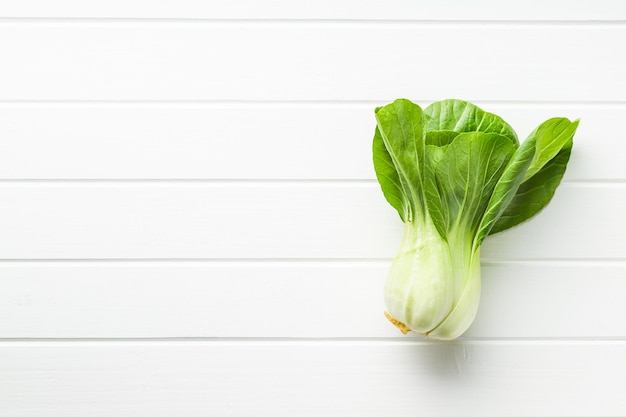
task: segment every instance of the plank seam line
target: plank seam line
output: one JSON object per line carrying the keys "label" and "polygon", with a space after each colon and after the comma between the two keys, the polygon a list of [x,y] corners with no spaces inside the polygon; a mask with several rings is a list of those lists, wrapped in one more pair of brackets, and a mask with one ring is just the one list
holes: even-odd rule
{"label": "plank seam line", "polygon": [[[339,186],[350,186],[359,185],[374,186],[378,184],[376,179],[361,178],[349,179],[310,179],[306,178],[296,179],[288,178],[284,179],[272,178],[263,179],[247,178],[238,179],[186,178],[0,178],[0,185],[43,185],[47,184],[54,185],[79,185],[83,184],[106,185],[148,185],[152,184],[159,185],[177,184],[186,185],[225,185],[230,186],[237,185],[241,186],[260,185],[291,185],[314,186],[332,185]],[[577,186],[621,186],[626,185],[626,178],[608,178],[604,179],[583,179],[563,180],[562,184]]]}
{"label": "plank seam line", "polygon": [[[144,265],[152,263],[157,264],[212,264],[226,266],[266,265],[270,264],[285,265],[307,264],[319,266],[358,264],[356,265],[372,265],[387,266],[394,258],[386,258],[167,258],[163,258],[0,258],[0,266],[36,264],[134,264]],[[609,266],[626,266],[626,258],[575,258],[571,259],[565,258],[524,259],[508,258],[496,259],[490,258],[481,259],[481,264],[486,266],[509,265],[565,265],[582,266],[587,265],[596,267],[600,265]]]}
{"label": "plank seam line", "polygon": [[121,344],[161,344],[184,345],[198,344],[215,345],[223,344],[236,345],[254,344],[265,345],[296,345],[301,344],[320,345],[324,344],[345,345],[372,345],[379,344],[406,345],[491,345],[495,344],[506,345],[569,345],[592,344],[626,344],[626,336],[613,337],[485,337],[481,338],[463,337],[454,341],[445,342],[433,340],[420,339],[416,336],[409,336],[404,339],[396,337],[385,338],[381,337],[332,338],[272,337],[232,337],[228,338],[212,337],[166,337],[144,338],[0,338],[0,346],[8,346],[14,344],[26,345],[45,344],[71,345],[90,344],[106,344],[110,345]]}
{"label": "plank seam line", "polygon": [[[239,99],[215,99],[179,100],[174,99],[120,100],[95,99],[91,100],[78,100],[70,99],[66,100],[52,99],[0,100],[0,106],[124,106],[208,106],[331,106],[335,107],[346,106],[379,106],[385,99],[366,99],[360,100],[356,99],[316,100],[296,99],[292,100],[276,99],[261,99],[257,100]],[[622,107],[626,106],[626,100],[492,100],[486,100],[478,98],[466,98],[471,101],[481,105],[532,106],[611,106]],[[426,103],[442,99],[440,98],[420,98],[419,103]]]}
{"label": "plank seam line", "polygon": [[111,23],[121,23],[212,24],[239,25],[243,24],[260,25],[270,24],[275,25],[287,25],[291,24],[304,25],[378,25],[411,26],[415,25],[432,26],[483,26],[487,25],[492,26],[504,25],[529,26],[618,26],[626,24],[626,19],[608,19],[604,18],[578,19],[445,19],[399,19],[389,18],[385,19],[367,18],[238,18],[173,17],[93,17],[81,16],[73,17],[69,16],[43,17],[21,16],[0,16],[0,24],[9,23],[15,23],[38,24],[43,23]]}

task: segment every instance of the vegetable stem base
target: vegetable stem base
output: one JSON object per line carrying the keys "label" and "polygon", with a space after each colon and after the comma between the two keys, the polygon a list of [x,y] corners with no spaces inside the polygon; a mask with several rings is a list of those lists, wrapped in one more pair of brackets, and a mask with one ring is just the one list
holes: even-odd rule
{"label": "vegetable stem base", "polygon": [[403,334],[407,334],[410,330],[405,324],[399,321],[386,311],[385,310],[384,314],[387,319],[400,330]]}

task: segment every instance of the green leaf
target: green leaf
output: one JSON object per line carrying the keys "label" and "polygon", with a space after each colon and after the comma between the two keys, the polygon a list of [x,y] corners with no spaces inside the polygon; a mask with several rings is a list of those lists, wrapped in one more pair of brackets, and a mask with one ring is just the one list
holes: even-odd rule
{"label": "green leaf", "polygon": [[425,131],[440,131],[442,130],[460,132],[473,132],[496,133],[509,138],[514,144],[518,144],[517,135],[510,125],[500,117],[494,114],[485,111],[471,103],[461,100],[453,99],[449,99],[433,103],[424,109],[424,113],[426,117]]}
{"label": "green leaf", "polygon": [[437,180],[436,173],[436,167],[441,161],[445,159],[448,145],[441,146],[431,145],[426,145],[426,152],[427,156],[426,161],[426,174],[424,185],[424,193],[430,218],[440,236],[444,237],[448,234],[449,215],[449,211],[443,199],[443,193]]}
{"label": "green leaf", "polygon": [[545,207],[551,200],[565,172],[566,168],[571,152],[572,147],[569,146],[564,148],[537,173],[528,180],[522,183],[511,202],[509,203],[501,216],[495,224],[490,232],[492,234],[502,231],[519,224],[531,218]]}
{"label": "green leaf", "polygon": [[406,221],[411,221],[417,217],[424,218],[426,211],[425,200],[423,190],[423,182],[425,167],[425,141],[423,131],[424,119],[422,109],[417,105],[405,99],[399,99],[390,104],[376,109],[375,113],[378,127],[382,140],[396,171],[403,193],[410,204],[408,215],[402,218]]}
{"label": "green leaf", "polygon": [[477,248],[481,245],[484,239],[492,230],[494,226],[514,197],[535,154],[536,147],[534,139],[527,140],[519,147],[518,147],[499,180],[494,189],[486,211],[484,213],[477,233],[474,239],[474,247]]}
{"label": "green leaf", "polygon": [[382,137],[378,128],[376,127],[373,142],[373,159],[376,176],[386,199],[398,212],[403,222],[406,222],[410,209],[410,204],[405,194],[404,194],[400,180],[390,155],[385,147]]}
{"label": "green leaf", "polygon": [[425,131],[425,141],[426,145],[433,145],[439,147],[447,145],[451,143],[460,133],[460,132],[445,130],[437,130],[433,131]]}
{"label": "green leaf", "polygon": [[489,232],[491,234],[502,231],[519,224],[531,218],[544,208],[551,200],[564,175],[570,156],[573,143],[573,137],[578,125],[578,121],[570,121],[564,118],[552,118],[543,123],[534,131],[524,143],[528,142],[535,145],[535,150],[532,160],[516,193],[504,210],[500,217]]}
{"label": "green leaf", "polygon": [[445,222],[445,231],[460,230],[472,238],[478,229],[484,213],[487,209],[492,193],[515,151],[515,146],[509,138],[494,133],[472,132],[459,134],[450,144],[445,147],[442,158],[435,163],[434,169],[438,191],[440,197],[439,201],[431,197],[429,192],[429,209],[432,214],[438,211],[441,215],[437,214],[438,219],[433,221],[437,227],[437,221]]}
{"label": "green leaf", "polygon": [[537,173],[565,147],[571,146],[572,139],[578,127],[578,120],[572,121],[565,118],[552,118],[547,120],[537,127],[529,136],[529,138],[536,138],[536,143],[537,151],[529,168],[524,179],[526,181]]}

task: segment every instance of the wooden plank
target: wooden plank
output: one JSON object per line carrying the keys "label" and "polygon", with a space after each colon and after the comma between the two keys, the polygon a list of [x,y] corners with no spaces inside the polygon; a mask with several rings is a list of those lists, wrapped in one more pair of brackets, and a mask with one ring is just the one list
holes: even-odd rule
{"label": "wooden plank", "polygon": [[[251,103],[247,104],[209,103],[116,104],[24,104],[6,103],[0,106],[0,178],[5,179],[254,179],[375,179],[371,159],[371,137],[374,124],[373,113],[374,104]],[[524,139],[542,120],[557,116],[582,119],[567,176],[571,180],[626,180],[626,164],[621,163],[623,152],[617,152],[624,144],[623,136],[614,133],[614,121],[626,118],[626,107],[622,105],[490,103],[479,105],[507,119]]]}
{"label": "wooden plank", "polygon": [[4,100],[387,100],[405,96],[425,101],[456,96],[472,100],[562,100],[622,101],[626,95],[626,60],[614,51],[626,41],[626,25],[599,25],[501,24],[497,25],[336,23],[322,22],[253,23],[200,21],[193,23],[186,21],[41,22],[37,21],[0,21],[0,53],[9,65],[0,66],[0,96]]}
{"label": "wooden plank", "polygon": [[492,0],[481,0],[470,3],[458,0],[449,0],[433,2],[422,0],[397,0],[382,7],[380,3],[374,0],[349,1],[319,0],[313,3],[296,3],[285,0],[276,0],[260,2],[251,0],[241,0],[225,2],[209,2],[198,0],[163,0],[156,3],[143,0],[110,0],[106,2],[76,2],[69,0],[22,0],[18,2],[7,2],[0,5],[0,17],[71,18],[120,18],[239,19],[344,19],[401,20],[522,20],[539,21],[543,20],[564,21],[570,20],[585,21],[605,20],[610,21],[626,19],[623,3],[615,0],[601,0],[597,1],[581,0],[576,2],[558,1],[543,2],[536,0],[514,3],[505,3]]}
{"label": "wooden plank", "polygon": [[[264,262],[226,263],[197,262],[121,263],[112,262],[64,263],[0,263],[3,287],[0,308],[0,335],[4,338],[282,338],[397,338],[402,336],[383,316],[382,288],[389,262],[297,263]],[[602,338],[626,336],[626,308],[621,297],[626,291],[626,263],[537,263],[483,264],[483,294],[478,317],[464,338]]]}
{"label": "wooden plank", "polygon": [[622,341],[585,342],[415,343],[364,342],[293,342],[111,343],[0,343],[0,395],[3,414],[18,417],[39,415],[71,417],[89,416],[170,416],[178,413],[187,416],[225,415],[292,416],[334,416],[357,415],[365,417],[392,414],[396,416],[622,416],[626,410],[626,397],[622,396],[626,362],[626,343]]}
{"label": "wooden plank", "polygon": [[[149,259],[153,258],[260,259],[276,258],[301,259],[350,259],[393,258],[400,242],[403,226],[394,210],[385,202],[377,183],[315,183],[200,182],[181,183],[155,182],[79,182],[0,183],[0,259]],[[626,200],[623,184],[580,184],[562,184],[549,207],[525,225],[491,237],[484,243],[483,256],[491,260],[524,259],[605,259],[626,257],[626,223],[622,221]]]}

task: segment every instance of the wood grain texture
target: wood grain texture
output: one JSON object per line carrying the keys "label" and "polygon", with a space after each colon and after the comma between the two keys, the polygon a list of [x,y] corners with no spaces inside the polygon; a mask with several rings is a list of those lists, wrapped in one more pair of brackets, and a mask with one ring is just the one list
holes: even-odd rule
{"label": "wood grain texture", "polygon": [[[282,338],[399,338],[403,336],[383,316],[382,288],[390,262],[157,262],[60,262],[19,263],[0,263],[3,290],[0,305],[0,335],[5,338]],[[626,333],[626,306],[621,302],[626,289],[626,264],[592,262],[546,263],[486,263],[482,266],[483,294],[478,317],[464,338],[474,339],[531,338],[598,338],[621,337]]]}
{"label": "wood grain texture", "polygon": [[[269,183],[245,182],[203,183],[124,182],[84,183],[67,182],[45,183],[0,183],[0,259],[152,259],[156,258],[251,259],[389,259],[394,256],[400,242],[403,226],[394,210],[387,205],[376,183]],[[623,219],[626,194],[623,184],[581,184],[562,184],[552,202],[545,210],[526,224],[491,237],[483,245],[482,256],[490,260],[531,259],[623,259],[626,255],[626,223]]]}
{"label": "wood grain texture", "polygon": [[172,0],[153,2],[142,0],[112,0],[105,2],[77,2],[70,0],[22,0],[0,4],[0,16],[6,17],[81,18],[97,18],[224,19],[329,19],[333,20],[350,19],[385,20],[510,20],[595,21],[600,20],[613,21],[626,19],[626,11],[622,2],[618,0],[580,0],[572,2],[562,0],[546,2],[535,0],[516,3],[491,0],[480,0],[469,3],[459,0],[449,0],[433,2],[424,0],[396,0],[391,5],[372,0],[319,0],[315,2],[293,2],[286,0],[257,1],[251,0],[240,0],[225,2],[217,2],[197,0]]}
{"label": "wood grain texture", "polygon": [[436,100],[445,97],[462,97],[470,101],[491,100],[622,101],[626,95],[626,59],[613,46],[626,42],[626,25],[536,25],[512,24],[460,26],[453,24],[391,24],[300,22],[275,23],[203,22],[53,22],[9,21],[0,22],[0,53],[9,65],[0,67],[0,97],[4,100],[387,100],[408,96],[418,100]]}
{"label": "wood grain texture", "polygon": [[626,410],[626,398],[622,395],[626,372],[626,345],[624,341],[602,342],[479,343],[300,342],[122,343],[12,343],[0,345],[0,383],[1,407],[6,415],[21,417],[41,415],[85,416],[170,416],[175,413],[190,416],[222,415],[293,416],[345,415],[376,416],[391,414],[398,416],[622,416]]}
{"label": "wood grain texture", "polygon": [[[267,103],[50,103],[0,103],[0,179],[301,179],[375,179],[370,155],[376,103]],[[479,103],[486,110],[500,115],[514,127],[522,140],[543,120],[558,116],[581,120],[566,178],[572,180],[626,180],[626,168],[620,152],[606,152],[606,149],[619,149],[623,141],[622,135],[613,133],[616,121],[626,118],[626,105],[499,103]]]}

